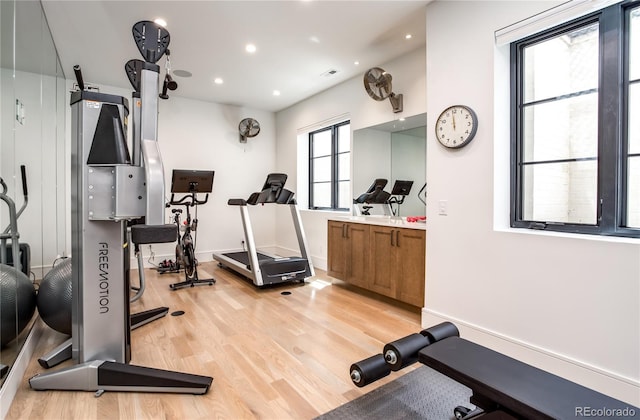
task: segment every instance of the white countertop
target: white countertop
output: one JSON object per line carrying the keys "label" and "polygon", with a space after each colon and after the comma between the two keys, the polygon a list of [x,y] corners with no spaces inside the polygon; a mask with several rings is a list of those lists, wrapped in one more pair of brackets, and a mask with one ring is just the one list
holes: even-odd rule
{"label": "white countertop", "polygon": [[392,227],[399,227],[404,228],[426,230],[426,221],[418,222],[407,222],[406,217],[396,217],[376,215],[372,215],[370,216],[335,216],[328,218],[331,220],[343,222],[347,222],[368,224]]}

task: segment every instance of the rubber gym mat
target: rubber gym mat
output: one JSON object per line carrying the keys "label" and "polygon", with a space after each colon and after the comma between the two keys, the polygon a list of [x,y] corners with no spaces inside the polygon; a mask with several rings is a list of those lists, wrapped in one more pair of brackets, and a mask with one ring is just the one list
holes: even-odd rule
{"label": "rubber gym mat", "polygon": [[421,366],[397,379],[316,418],[315,420],[322,420],[401,419],[411,420],[422,419],[455,419],[453,410],[457,406],[463,406],[471,409],[476,408],[468,401],[472,393],[469,388],[426,366]]}

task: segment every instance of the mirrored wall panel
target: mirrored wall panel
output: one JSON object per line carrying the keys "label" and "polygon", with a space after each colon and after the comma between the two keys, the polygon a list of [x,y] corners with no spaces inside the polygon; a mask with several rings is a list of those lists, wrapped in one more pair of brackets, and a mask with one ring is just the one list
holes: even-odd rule
{"label": "mirrored wall panel", "polygon": [[[66,233],[67,205],[65,197],[66,184],[65,117],[65,78],[40,1],[16,1],[2,0],[0,4],[1,105],[0,124],[0,174],[3,184],[0,188],[0,220],[2,269],[1,314],[2,347],[0,351],[0,362],[4,367],[3,380],[27,337],[35,316],[35,294],[38,284],[59,257],[67,254]],[[16,243],[18,258],[13,258]],[[20,271],[11,268],[19,264]]]}
{"label": "mirrored wall panel", "polygon": [[[365,192],[376,179],[386,179],[387,183],[384,190],[391,194],[397,181],[408,181],[411,187],[401,204],[393,202],[402,200],[402,196],[392,194],[392,208],[396,216],[426,216],[426,113],[406,118],[404,121],[397,120],[374,126],[353,131],[353,190],[354,198]],[[374,206],[368,211],[373,215],[384,214],[384,210],[379,206]]]}

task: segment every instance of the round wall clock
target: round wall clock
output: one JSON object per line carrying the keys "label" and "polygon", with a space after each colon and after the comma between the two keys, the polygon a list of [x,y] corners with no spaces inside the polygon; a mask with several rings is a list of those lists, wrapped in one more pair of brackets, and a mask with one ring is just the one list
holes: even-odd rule
{"label": "round wall clock", "polygon": [[464,105],[455,105],[447,108],[441,113],[436,122],[435,129],[437,139],[442,145],[448,148],[460,148],[467,145],[474,137],[476,133],[478,124],[477,114],[469,107]]}

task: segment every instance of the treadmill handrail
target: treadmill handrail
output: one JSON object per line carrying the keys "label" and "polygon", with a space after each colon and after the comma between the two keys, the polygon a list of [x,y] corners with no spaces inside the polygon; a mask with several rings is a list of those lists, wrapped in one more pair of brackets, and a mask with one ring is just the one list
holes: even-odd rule
{"label": "treadmill handrail", "polygon": [[247,201],[243,199],[229,199],[228,201],[228,205],[239,206],[245,206],[247,205]]}

